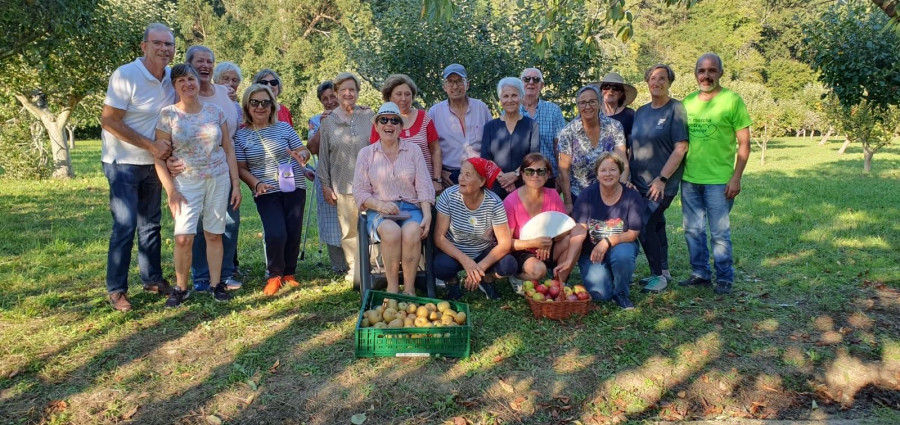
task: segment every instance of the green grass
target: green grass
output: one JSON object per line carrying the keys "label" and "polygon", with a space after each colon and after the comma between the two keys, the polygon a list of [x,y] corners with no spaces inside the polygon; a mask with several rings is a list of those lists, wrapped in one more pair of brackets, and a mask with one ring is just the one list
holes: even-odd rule
{"label": "green grass", "polygon": [[[473,317],[472,356],[467,359],[354,359],[353,332],[360,297],[331,274],[312,225],[300,278],[304,286],[267,299],[261,295],[264,268],[258,215],[246,188],[239,245],[241,268],[247,271],[246,286],[231,303],[217,304],[209,297],[193,296],[182,309],[165,310],[162,298],[131,289],[135,310],[123,315],[108,308],[103,281],[110,224],[106,182],[99,164],[99,141],[80,142],[73,156],[78,177],[68,181],[0,181],[0,423],[113,423],[128,419],[140,423],[206,423],[210,414],[231,423],[348,423],[352,415],[366,413],[367,423],[448,424],[460,416],[473,423],[550,423],[568,420],[590,423],[743,417],[799,419],[866,419],[883,423],[897,422],[900,367],[900,265],[900,193],[900,149],[893,147],[877,153],[871,175],[862,175],[862,155],[857,147],[838,157],[837,141],[821,147],[808,140],[779,139],[770,143],[767,165],[761,166],[754,152],[732,215],[737,281],[734,296],[717,298],[706,288],[673,288],[658,296],[634,295],[638,310],[626,313],[605,304],[581,320],[564,323],[533,320],[527,305],[503,285],[503,301],[487,301],[467,294]],[[671,269],[677,280],[687,277],[688,267],[678,199],[668,211]],[[163,267],[172,276],[172,221],[163,213]],[[645,261],[640,257],[636,279],[649,273]],[[139,282],[136,264],[130,273],[133,284]]]}

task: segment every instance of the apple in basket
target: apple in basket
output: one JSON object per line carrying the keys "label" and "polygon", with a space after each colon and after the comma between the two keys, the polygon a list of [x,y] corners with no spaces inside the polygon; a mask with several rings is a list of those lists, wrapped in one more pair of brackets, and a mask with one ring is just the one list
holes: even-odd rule
{"label": "apple in basket", "polygon": [[566,297],[567,301],[578,301],[579,299],[577,295],[573,294],[570,294]]}
{"label": "apple in basket", "polygon": [[545,295],[539,292],[535,292],[532,296],[532,299],[535,301],[544,301],[545,299]]}
{"label": "apple in basket", "polygon": [[553,298],[557,298],[560,294],[562,292],[559,285],[554,285],[549,288],[548,292],[549,296]]}
{"label": "apple in basket", "polygon": [[546,285],[540,284],[535,287],[536,292],[540,293],[544,295],[547,295],[549,291],[549,289]]}
{"label": "apple in basket", "polygon": [[582,285],[575,285],[573,288],[574,293],[588,292],[584,286]]}
{"label": "apple in basket", "polygon": [[526,291],[530,290],[534,291],[535,289],[536,284],[535,281],[529,281],[531,280],[527,281],[524,281],[523,286],[523,290]]}
{"label": "apple in basket", "polygon": [[576,292],[576,297],[580,300],[589,300],[591,297],[589,293],[586,291],[582,291],[584,292]]}

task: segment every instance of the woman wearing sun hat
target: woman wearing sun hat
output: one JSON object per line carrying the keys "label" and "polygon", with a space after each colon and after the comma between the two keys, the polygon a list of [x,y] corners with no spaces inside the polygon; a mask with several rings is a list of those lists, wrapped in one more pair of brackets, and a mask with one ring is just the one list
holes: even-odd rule
{"label": "woman wearing sun hat", "polygon": [[[399,292],[399,272],[401,260],[405,264],[419,264],[421,252],[421,241],[428,236],[431,222],[431,205],[434,201],[435,192],[422,150],[414,143],[399,140],[403,125],[400,109],[394,102],[387,102],[381,106],[372,119],[379,141],[363,148],[358,152],[353,183],[353,196],[359,210],[367,210],[367,229],[374,239],[380,240],[382,257],[386,267],[387,291],[393,293]],[[404,294],[415,296],[416,267],[403,267]]]}
{"label": "woman wearing sun hat", "polygon": [[[604,77],[600,82],[596,83],[602,94],[601,111],[602,114],[618,121],[622,124],[626,141],[626,149],[630,159],[631,153],[631,133],[634,120],[635,111],[628,107],[635,99],[637,95],[637,89],[632,85],[625,83],[624,79],[619,73],[611,72]],[[628,158],[623,158],[627,162]]]}
{"label": "woman wearing sun hat", "polygon": [[447,282],[449,299],[459,299],[461,295],[457,273],[463,269],[466,275],[464,283],[467,290],[481,289],[490,299],[499,298],[493,284],[495,279],[512,275],[517,272],[517,261],[509,254],[512,243],[505,210],[501,198],[486,188],[491,187],[501,172],[500,167],[492,161],[481,158],[469,158],[462,163],[458,184],[447,188],[439,197],[436,204],[435,244],[438,249],[433,264],[436,278]]}

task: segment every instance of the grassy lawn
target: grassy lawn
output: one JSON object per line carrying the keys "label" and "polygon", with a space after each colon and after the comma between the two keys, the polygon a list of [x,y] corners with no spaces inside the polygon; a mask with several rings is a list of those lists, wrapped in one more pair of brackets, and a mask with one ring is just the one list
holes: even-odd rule
{"label": "grassy lawn", "polygon": [[[300,279],[304,284],[272,298],[262,297],[263,267],[260,219],[245,187],[239,251],[246,286],[231,303],[219,304],[204,294],[191,297],[182,309],[164,310],[163,298],[140,291],[136,262],[131,273],[133,311],[123,315],[108,308],[104,286],[106,254],[110,223],[106,182],[99,163],[100,141],[80,142],[74,154],[78,178],[65,182],[0,180],[0,423],[218,423],[337,424],[363,413],[367,424],[602,423],[721,418],[844,419],[900,423],[900,147],[885,148],[875,156],[872,175],[862,175],[862,155],[858,146],[838,157],[839,140],[822,147],[806,139],[780,139],[770,142],[767,165],[761,166],[754,151],[732,214],[736,283],[733,296],[716,297],[709,288],[672,288],[661,295],[634,294],[637,310],[624,312],[604,304],[580,321],[562,323],[533,320],[526,303],[501,284],[504,300],[490,301],[468,294],[473,320],[472,355],[469,359],[423,358],[354,359],[353,334],[360,296],[332,274],[311,227]],[[681,280],[689,273],[678,199],[668,211],[672,273]],[[163,268],[173,282],[172,220],[164,210],[163,231]],[[649,273],[644,259],[640,256],[636,279]]]}

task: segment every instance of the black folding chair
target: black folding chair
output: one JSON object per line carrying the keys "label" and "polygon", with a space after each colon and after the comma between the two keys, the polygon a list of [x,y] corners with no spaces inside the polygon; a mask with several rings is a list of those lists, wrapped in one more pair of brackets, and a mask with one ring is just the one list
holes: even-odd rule
{"label": "black folding chair", "polygon": [[[368,234],[366,213],[362,212],[359,216],[358,223],[358,253],[357,262],[359,266],[361,293],[364,298],[366,291],[373,288],[377,281],[386,279],[385,277],[383,265],[379,264],[380,255],[371,256],[372,248],[378,243],[372,243]],[[435,279],[433,271],[434,246],[433,229],[433,224],[429,235],[423,242],[424,271],[419,267],[421,263],[412,266],[417,268],[416,287],[424,284],[428,298],[435,298],[436,294]],[[402,268],[408,266],[401,263],[400,278],[402,282]],[[372,261],[376,263],[373,268]]]}

